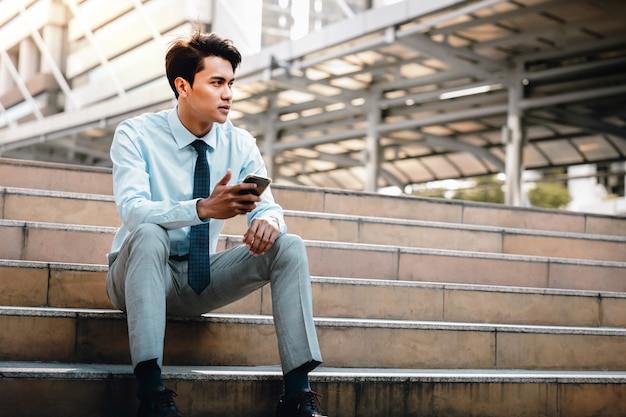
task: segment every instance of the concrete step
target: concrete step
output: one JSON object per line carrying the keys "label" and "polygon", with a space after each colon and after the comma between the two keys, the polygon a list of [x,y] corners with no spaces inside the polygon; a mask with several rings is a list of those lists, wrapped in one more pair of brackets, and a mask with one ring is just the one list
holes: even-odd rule
{"label": "concrete step", "polygon": [[112,195],[111,168],[105,168],[53,163],[46,162],[0,158],[0,185],[8,187],[29,188],[36,189]]}
{"label": "concrete step", "polygon": [[118,227],[121,223],[112,195],[104,195],[18,188],[0,187],[0,213],[4,219],[65,224],[73,224]]}
{"label": "concrete step", "polygon": [[[581,233],[544,231],[414,220],[391,219],[385,218],[285,210],[285,215],[290,232],[300,235],[303,239],[433,248],[575,258],[626,262],[626,236],[600,235]],[[10,220],[116,227],[121,223],[111,196],[10,188],[0,188],[0,213],[4,219]],[[246,229],[245,217],[240,216],[226,222],[224,234],[243,235]]]}
{"label": "concrete step", "polygon": [[12,243],[0,246],[0,258],[6,259],[80,263],[106,264],[106,255],[109,251],[117,228],[113,227],[31,222],[7,220],[0,220],[0,241]]}
{"label": "concrete step", "polygon": [[[599,291],[626,291],[626,280],[622,279],[626,263],[611,261],[592,261],[551,257],[500,254],[351,243],[343,243],[306,240],[312,275],[335,277],[459,283],[490,285],[504,285],[528,287],[576,289]],[[0,220],[0,241],[17,243],[0,246],[0,259],[72,263],[104,264],[116,228]],[[217,249],[241,244],[241,238],[236,236],[222,236]]]}
{"label": "concrete step", "polygon": [[[536,325],[601,327],[626,327],[626,318],[623,313],[626,308],[626,293],[512,287],[388,280],[321,277],[313,276],[312,283],[315,316],[328,317],[388,319]],[[106,266],[0,260],[0,306],[106,309],[114,308],[105,295]],[[218,313],[241,314],[272,314],[271,295],[268,286],[237,302],[216,311]]]}
{"label": "concrete step", "polygon": [[622,236],[626,235],[626,218],[546,209],[514,207],[495,204],[410,196],[388,196],[380,194],[329,189],[301,188],[273,185],[272,190],[277,201],[287,209],[314,212],[336,213],[349,215],[443,222],[458,224],[491,226],[524,229],[615,235]]}
{"label": "concrete step", "polygon": [[[329,416],[360,417],[402,416],[491,417],[504,416],[586,417],[591,416],[616,417],[626,415],[626,372],[571,372],[508,370],[486,370],[374,369],[320,367],[311,373],[312,388],[322,395],[323,407]],[[60,417],[130,417],[135,415],[137,403],[134,397],[134,379],[130,366],[69,363],[0,362],[0,390],[3,394],[3,411],[6,415]],[[165,366],[163,375],[166,385],[179,393],[176,402],[184,415],[222,417],[240,416],[265,417],[273,415],[277,400],[282,390],[279,367]]]}
{"label": "concrete step", "polygon": [[[543,231],[485,226],[414,220],[390,219],[386,218],[293,211],[286,211],[286,220],[290,231],[310,240],[324,240],[405,247],[443,249],[510,254],[532,255],[597,260],[626,261],[626,236],[600,235],[581,233]],[[227,234],[243,234],[243,227],[236,230],[231,222]]]}
{"label": "concrete step", "polygon": [[[338,367],[464,369],[604,370],[626,371],[626,358],[623,354],[623,347],[626,342],[626,329],[581,327],[508,325],[423,321],[327,318],[316,318],[316,326],[326,366]],[[118,311],[106,310],[0,307],[0,326],[3,330],[0,360],[95,363],[130,363],[125,315]],[[206,314],[200,317],[183,318],[171,317],[168,322],[165,342],[164,363],[170,365],[210,365],[243,366],[275,365],[279,363],[272,316],[259,315]]]}
{"label": "concrete step", "polygon": [[[626,218],[552,210],[509,207],[504,205],[468,202],[452,200],[406,196],[387,196],[378,194],[306,187],[297,187],[276,184],[271,187],[277,201],[286,209],[313,212],[335,213],[353,215],[455,223],[540,230],[562,231],[576,233],[604,234],[622,236],[626,236]],[[0,158],[0,186],[110,195],[112,195],[111,169],[15,160]]]}

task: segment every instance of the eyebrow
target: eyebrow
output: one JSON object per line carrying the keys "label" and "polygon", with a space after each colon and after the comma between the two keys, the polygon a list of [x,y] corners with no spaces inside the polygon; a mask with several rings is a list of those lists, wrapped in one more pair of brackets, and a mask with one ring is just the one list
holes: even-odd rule
{"label": "eyebrow", "polygon": [[231,83],[235,81],[235,80],[234,76],[230,81],[228,81],[226,77],[215,75],[217,76],[211,76],[210,79],[213,80],[218,81],[222,81],[227,82],[227,81]]}

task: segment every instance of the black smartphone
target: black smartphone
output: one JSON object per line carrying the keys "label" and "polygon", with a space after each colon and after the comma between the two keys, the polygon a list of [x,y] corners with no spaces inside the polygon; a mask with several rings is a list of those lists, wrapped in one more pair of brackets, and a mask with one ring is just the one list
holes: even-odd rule
{"label": "black smartphone", "polygon": [[248,174],[243,181],[245,183],[253,183],[257,184],[256,189],[246,190],[241,192],[242,194],[251,193],[260,196],[271,183],[273,181],[269,178],[253,174]]}

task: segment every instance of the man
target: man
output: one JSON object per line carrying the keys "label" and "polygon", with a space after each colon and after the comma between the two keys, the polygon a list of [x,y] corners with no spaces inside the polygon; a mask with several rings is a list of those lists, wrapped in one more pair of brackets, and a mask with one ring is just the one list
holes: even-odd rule
{"label": "man", "polygon": [[[173,42],[166,54],[166,74],[178,103],[173,109],[139,116],[122,122],[117,128],[111,148],[115,202],[123,223],[115,237],[109,259],[107,293],[113,304],[127,313],[131,358],[137,382],[140,404],[137,416],[182,416],[173,400],[175,393],[162,385],[161,374],[166,315],[199,315],[237,300],[268,283],[271,287],[274,319],[284,377],[285,394],[279,399],[276,415],[280,417],[319,417],[317,395],[310,390],[308,375],[322,360],[313,321],[308,260],[303,242],[299,237],[287,234],[281,207],[275,203],[269,188],[259,196],[254,193],[255,184],[241,183],[246,174],[266,175],[266,169],[254,139],[248,132],[234,127],[228,119],[233,97],[232,88],[241,56],[232,42],[217,35],[197,32]],[[218,237],[225,220],[243,214],[247,216],[248,228],[243,237],[244,245],[216,253]]]}

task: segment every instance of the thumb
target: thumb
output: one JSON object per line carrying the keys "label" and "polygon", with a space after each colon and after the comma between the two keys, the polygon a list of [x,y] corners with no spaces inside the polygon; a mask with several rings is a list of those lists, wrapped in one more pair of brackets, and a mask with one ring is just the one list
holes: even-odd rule
{"label": "thumb", "polygon": [[223,178],[218,182],[218,185],[221,185],[226,186],[230,180],[232,175],[230,167],[229,169],[228,167],[227,172]]}

